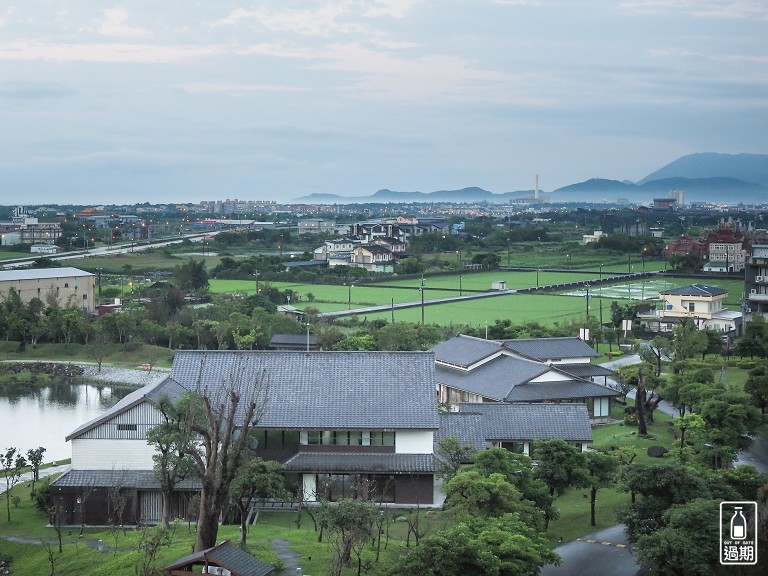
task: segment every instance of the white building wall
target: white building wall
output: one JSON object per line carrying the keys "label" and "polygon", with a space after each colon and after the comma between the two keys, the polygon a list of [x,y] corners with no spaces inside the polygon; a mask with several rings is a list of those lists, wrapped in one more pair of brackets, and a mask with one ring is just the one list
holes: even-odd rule
{"label": "white building wall", "polygon": [[121,470],[153,470],[153,463],[152,456],[155,452],[154,448],[144,440],[106,439],[73,439],[72,444],[72,470],[108,470],[112,469]]}
{"label": "white building wall", "polygon": [[533,382],[544,382],[563,381],[572,380],[573,376],[569,376],[563,373],[553,371],[549,371],[529,381]]}
{"label": "white building wall", "polygon": [[403,454],[433,454],[434,431],[430,430],[397,430],[395,434],[395,452]]}

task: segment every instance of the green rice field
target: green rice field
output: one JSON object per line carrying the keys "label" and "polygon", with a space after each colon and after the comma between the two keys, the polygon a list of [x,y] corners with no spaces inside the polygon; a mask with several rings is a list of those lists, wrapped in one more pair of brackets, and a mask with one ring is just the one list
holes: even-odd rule
{"label": "green rice field", "polygon": [[[505,281],[507,288],[512,290],[536,286],[536,271],[512,272],[494,271],[426,277],[424,283],[424,322],[442,325],[457,324],[481,327],[498,319],[508,319],[515,323],[537,321],[545,325],[565,322],[586,316],[585,287],[557,292],[529,294],[504,294],[494,297],[434,304],[429,304],[430,300],[456,296],[463,295],[488,291],[493,281]],[[291,303],[302,309],[312,306],[323,312],[329,312],[406,303],[420,303],[420,277],[365,285],[316,285],[281,282],[270,282],[272,286],[281,290],[291,289],[299,294],[299,300]],[[651,303],[657,301],[660,291],[702,280],[686,278],[656,277],[627,283],[620,281],[609,285],[591,286],[589,315],[599,319],[601,306],[604,321],[609,316],[611,303],[616,300],[621,304],[643,300]],[[421,305],[412,308],[361,313],[369,320],[379,318],[398,321],[421,322]],[[598,279],[598,274],[586,272],[559,272],[539,271],[539,285]],[[210,280],[211,291],[215,293],[233,293],[254,294],[256,287],[254,281]],[[744,284],[734,280],[713,279],[710,283],[730,291],[725,305],[737,310]]]}

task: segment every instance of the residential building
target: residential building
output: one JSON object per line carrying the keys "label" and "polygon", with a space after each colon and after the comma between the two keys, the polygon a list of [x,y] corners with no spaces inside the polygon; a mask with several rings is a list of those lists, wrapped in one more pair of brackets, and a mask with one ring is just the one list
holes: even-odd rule
{"label": "residential building", "polygon": [[215,546],[198,552],[192,553],[164,567],[161,572],[173,576],[178,576],[204,573],[231,576],[267,576],[275,571],[273,566],[262,561],[244,551],[239,547],[226,540]]}
{"label": "residential building", "polygon": [[667,243],[665,247],[665,255],[667,259],[674,255],[683,257],[692,254],[696,255],[701,262],[706,249],[705,245],[700,241],[689,236],[683,235],[678,240]]}
{"label": "residential building", "polygon": [[582,235],[584,245],[595,242],[598,242],[602,236],[603,236],[604,232],[600,230],[596,230],[591,234],[586,234]]}
{"label": "residential building", "polygon": [[751,252],[745,270],[745,303],[752,314],[761,314],[768,319],[768,244],[754,244],[751,248]]}
{"label": "residential building", "polygon": [[[160,516],[160,490],[153,471],[153,449],[146,441],[146,432],[163,419],[157,404],[164,396],[175,402],[187,391],[205,390],[214,395],[231,386],[244,395],[256,394],[263,406],[253,447],[257,456],[282,462],[288,478],[301,489],[304,500],[315,501],[320,490],[331,501],[366,487],[371,498],[399,505],[440,505],[442,498],[434,476],[439,464],[433,452],[435,434],[439,427],[435,390],[435,356],[424,352],[177,351],[170,375],[160,382],[131,393],[104,414],[80,426],[66,437],[72,444],[72,469],[52,483],[52,493],[70,513],[65,523],[77,523],[79,513],[91,524],[106,523],[105,499],[111,486],[120,483],[128,499],[125,523],[156,522]],[[182,485],[172,505],[181,511],[196,483],[191,479]],[[78,513],[77,498],[86,489],[96,489],[95,496],[87,499],[87,508]]]}
{"label": "residential building", "polygon": [[392,272],[394,268],[395,258],[392,252],[383,246],[371,244],[357,246],[354,248],[350,257],[350,265],[355,267],[364,268],[370,272],[376,272],[383,273]]}
{"label": "residential building", "polygon": [[67,267],[63,268],[24,269],[0,271],[0,300],[4,300],[8,295],[11,289],[15,290],[23,302],[27,303],[34,298],[38,298],[44,302],[54,300],[62,307],[78,308],[90,313],[94,311],[95,302],[94,297],[95,275],[76,268]]}
{"label": "residential building", "polygon": [[374,240],[371,244],[375,245],[382,246],[391,252],[395,258],[400,258],[405,256],[407,249],[407,243],[396,238],[388,237],[382,237]]}
{"label": "residential building", "polygon": [[737,336],[741,335],[743,318],[741,312],[730,311],[722,307],[722,303],[727,295],[727,290],[714,286],[702,284],[693,284],[660,292],[662,300],[660,309],[650,311],[646,313],[639,314],[638,319],[652,332],[669,332],[684,319],[691,319],[699,329],[713,329]]}
{"label": "residential building", "polygon": [[[613,375],[612,371],[590,363],[589,358],[597,355],[586,343],[577,338],[549,338],[494,341],[463,335],[459,335],[434,347],[438,402],[455,412],[463,402],[482,403],[486,402],[509,403],[529,402],[570,403],[585,403],[592,421],[606,420],[610,414],[610,399],[621,394],[605,384],[608,375]],[[604,384],[596,382],[602,377]]]}
{"label": "residential building", "polygon": [[703,240],[705,248],[704,254],[706,262],[704,266],[704,272],[739,272],[744,270],[747,254],[747,243],[743,233],[736,230],[722,229],[715,232],[709,232]]}
{"label": "residential building", "polygon": [[360,241],[343,237],[338,239],[330,240],[325,241],[323,245],[314,250],[313,257],[316,260],[327,262],[329,267],[341,265],[349,265],[351,253],[355,246],[360,244]]}

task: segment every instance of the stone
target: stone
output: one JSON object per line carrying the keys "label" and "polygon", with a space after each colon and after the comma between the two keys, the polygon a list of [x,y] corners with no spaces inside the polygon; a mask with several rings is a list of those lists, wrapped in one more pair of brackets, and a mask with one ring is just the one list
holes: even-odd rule
{"label": "stone", "polygon": [[668,451],[665,447],[657,445],[647,447],[647,453],[649,457],[656,458],[660,458],[664,456]]}

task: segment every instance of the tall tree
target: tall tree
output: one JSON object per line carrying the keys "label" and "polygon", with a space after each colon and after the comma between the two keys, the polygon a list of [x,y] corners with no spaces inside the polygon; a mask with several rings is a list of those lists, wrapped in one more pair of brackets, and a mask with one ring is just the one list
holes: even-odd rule
{"label": "tall tree", "polygon": [[[586,458],[579,448],[562,440],[552,440],[543,442],[539,442],[534,445],[534,457],[539,461],[539,465],[536,469],[536,474],[548,487],[550,496],[561,495],[571,487],[584,487],[588,485],[588,472]],[[545,517],[545,530],[548,526],[549,517]]]}
{"label": "tall tree", "polygon": [[163,418],[161,423],[151,428],[147,433],[147,443],[155,447],[153,458],[155,475],[160,482],[162,497],[162,524],[166,527],[170,526],[172,511],[172,502],[173,494],[178,484],[195,473],[195,465],[191,456],[187,453],[188,449],[194,442],[190,425],[190,420],[180,416],[176,406],[166,398],[162,398],[158,406]]}
{"label": "tall tree", "polygon": [[597,492],[600,488],[614,486],[619,472],[620,462],[618,458],[610,453],[602,451],[591,451],[585,453],[588,475],[587,484],[590,489],[590,522],[592,526],[596,526],[595,512]]}
{"label": "tall tree", "polygon": [[762,414],[765,414],[768,403],[768,364],[764,363],[750,370],[745,386],[746,391],[750,394],[756,406],[760,409]]}
{"label": "tall tree", "polygon": [[43,461],[43,456],[47,448],[41,447],[34,448],[28,449],[27,454],[27,460],[32,472],[32,480],[31,489],[33,492],[35,488],[35,484],[39,479],[39,471]]}
{"label": "tall tree", "polygon": [[707,345],[707,337],[702,330],[699,330],[693,320],[689,318],[682,318],[684,319],[673,328],[673,343],[672,345],[676,362],[677,361],[696,357],[706,351]]}
{"label": "tall tree", "polygon": [[11,492],[14,486],[20,482],[21,476],[21,471],[27,464],[25,457],[14,447],[9,447],[5,452],[0,459],[0,466],[4,474],[6,487],[5,496],[7,511],[7,522],[11,523],[11,514],[10,510]]}
{"label": "tall tree", "polygon": [[449,436],[440,440],[437,452],[441,458],[442,462],[437,472],[437,477],[446,482],[455,476],[460,470],[462,465],[468,463],[475,451],[472,447],[461,444],[459,440],[454,436]]}

